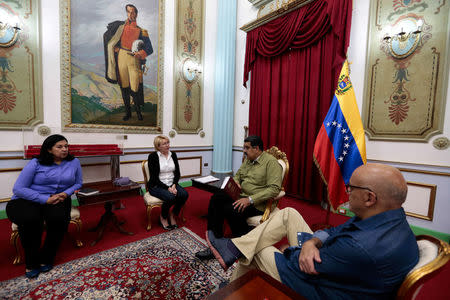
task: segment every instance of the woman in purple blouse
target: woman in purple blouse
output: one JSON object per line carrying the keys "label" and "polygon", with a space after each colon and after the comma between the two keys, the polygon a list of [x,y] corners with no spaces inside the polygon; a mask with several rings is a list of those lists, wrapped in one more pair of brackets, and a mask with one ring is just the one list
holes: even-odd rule
{"label": "woman in purple blouse", "polygon": [[[31,160],[23,169],[13,187],[13,195],[5,208],[9,219],[18,226],[19,235],[25,254],[26,271],[25,275],[29,278],[36,278],[40,272],[51,271],[56,253],[70,222],[71,195],[82,186],[82,174],[79,160],[70,155],[68,149],[68,141],[64,136],[56,134],[46,138],[41,147],[39,156]],[[43,247],[40,248],[44,224],[44,220],[47,233]]]}

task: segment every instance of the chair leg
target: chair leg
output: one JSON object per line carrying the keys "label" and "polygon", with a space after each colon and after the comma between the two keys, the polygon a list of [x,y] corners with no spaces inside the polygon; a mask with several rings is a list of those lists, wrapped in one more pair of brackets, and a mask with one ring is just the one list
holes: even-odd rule
{"label": "chair leg", "polygon": [[151,213],[152,207],[151,205],[147,205],[146,209],[147,217],[147,226],[146,230],[149,231],[151,228]]}
{"label": "chair leg", "polygon": [[22,262],[22,258],[18,243],[18,239],[19,235],[18,236],[18,231],[14,231],[11,233],[10,242],[12,246],[14,246],[16,252],[16,256],[14,258],[13,264],[15,265],[23,263]]}
{"label": "chair leg", "polygon": [[79,248],[83,246],[83,244],[81,240],[79,238],[81,232],[82,226],[82,224],[81,219],[77,218],[79,219],[70,220],[70,224],[71,223],[75,225],[77,229],[76,231],[76,235],[74,239],[75,248],[76,247],[78,247]]}
{"label": "chair leg", "polygon": [[184,216],[184,207],[182,207],[181,212],[181,218],[183,222],[186,222],[186,220]]}

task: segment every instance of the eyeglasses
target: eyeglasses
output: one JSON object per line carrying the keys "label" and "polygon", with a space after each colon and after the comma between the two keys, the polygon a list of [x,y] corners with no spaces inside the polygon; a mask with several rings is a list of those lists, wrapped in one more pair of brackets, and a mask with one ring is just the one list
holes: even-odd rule
{"label": "eyeglasses", "polygon": [[345,187],[346,193],[349,194],[351,193],[353,189],[362,189],[367,190],[375,194],[375,192],[369,188],[367,187],[362,187],[349,184],[346,184]]}

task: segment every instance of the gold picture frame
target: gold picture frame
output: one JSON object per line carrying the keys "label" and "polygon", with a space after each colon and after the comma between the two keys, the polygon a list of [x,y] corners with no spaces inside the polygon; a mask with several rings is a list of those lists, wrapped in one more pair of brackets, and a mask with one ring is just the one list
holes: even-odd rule
{"label": "gold picture frame", "polygon": [[408,189],[408,194],[407,199],[403,205],[406,215],[413,217],[431,221],[433,220],[434,211],[436,195],[437,186],[433,184],[429,184],[409,181],[407,181]]}
{"label": "gold picture frame", "polygon": [[[128,95],[128,100],[131,105],[126,103],[122,88],[117,83],[120,79],[113,83],[106,79],[105,71],[108,60],[106,53],[106,32],[116,20],[123,24],[127,17],[125,2],[115,4],[108,0],[99,0],[94,3],[88,0],[61,0],[60,5],[61,30],[61,105],[62,127],[64,131],[86,132],[157,133],[162,133],[162,118],[164,58],[164,32],[165,0],[137,0],[132,3],[138,10],[136,22],[141,29],[139,39],[146,40],[140,36],[149,37],[154,52],[147,56],[140,69],[142,75],[139,89],[143,89],[143,99],[141,104],[133,103],[134,97]],[[113,48],[115,52],[121,51],[122,46]],[[131,116],[127,120],[124,114],[130,113],[131,106]],[[97,9],[91,9],[94,4]],[[97,8],[104,7],[103,11]]]}

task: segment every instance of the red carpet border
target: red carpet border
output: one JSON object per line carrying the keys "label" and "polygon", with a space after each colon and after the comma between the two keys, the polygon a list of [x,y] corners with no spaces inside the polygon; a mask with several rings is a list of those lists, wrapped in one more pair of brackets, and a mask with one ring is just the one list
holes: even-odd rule
{"label": "red carpet border", "polygon": [[194,253],[205,248],[206,242],[188,229],[184,227],[121,246],[56,266],[51,272],[40,274],[36,280],[29,280],[22,276],[6,281],[0,282],[0,299],[17,299],[21,298],[32,299],[108,299],[129,298],[144,299],[203,299],[217,289],[219,283],[230,278],[233,268],[224,273],[217,260],[211,260],[204,262],[195,258]]}

